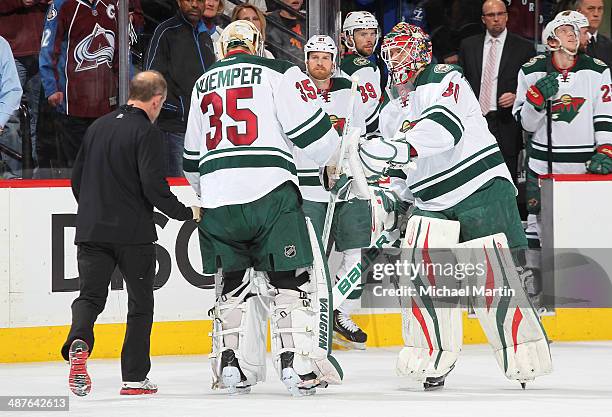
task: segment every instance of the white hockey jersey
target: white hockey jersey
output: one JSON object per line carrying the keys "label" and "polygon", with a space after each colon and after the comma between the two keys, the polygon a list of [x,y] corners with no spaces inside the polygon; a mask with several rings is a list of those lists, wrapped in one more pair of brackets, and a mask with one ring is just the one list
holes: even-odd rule
{"label": "white hockey jersey", "polygon": [[[553,173],[586,173],[585,162],[591,158],[596,147],[602,144],[612,143],[612,82],[610,78],[610,69],[601,61],[580,53],[574,66],[565,75],[558,74],[559,91],[552,99],[552,132],[551,136]],[[518,76],[517,98],[514,105],[513,112],[526,131],[533,133],[529,158],[529,168],[537,174],[548,174],[548,139],[546,110],[539,111],[526,101],[526,91],[547,73],[547,64],[545,55],[538,55],[522,66]]]}
{"label": "white hockey jersey", "polygon": [[[341,135],[347,119],[349,110],[348,105],[350,98],[351,82],[344,78],[331,78],[331,85],[329,90],[319,90],[318,93],[321,103],[322,108],[328,115],[332,124],[339,135]],[[329,192],[324,189],[320,182],[319,171],[320,164],[309,157],[307,153],[300,149],[294,147],[294,155],[296,163],[301,193],[304,199],[307,200],[327,203],[329,200]],[[359,128],[364,134],[365,126],[364,107],[360,99],[356,98],[351,123],[352,127]]]}
{"label": "white hockey jersey", "polygon": [[286,61],[268,59],[240,52],[217,62],[210,67],[195,84],[191,100],[191,106],[186,133],[183,165],[186,177],[200,198],[203,207],[210,208],[252,202],[264,196],[286,181],[291,181],[298,185],[297,172],[292,152],[296,145],[321,166],[334,154],[340,139],[326,114],[322,109],[313,84],[296,66]]}
{"label": "white hockey jersey", "polygon": [[378,127],[380,109],[384,99],[384,93],[381,88],[381,74],[377,66],[368,59],[356,54],[347,54],[342,60],[340,64],[340,75],[350,80],[353,75],[357,75],[359,78],[358,86],[361,100],[365,107],[364,113],[366,117],[365,121],[366,127],[368,133],[376,131]]}
{"label": "white hockey jersey", "polygon": [[469,196],[491,179],[500,177],[512,180],[496,141],[488,129],[487,123],[482,114],[477,100],[458,66],[442,64],[427,66],[415,81],[415,90],[410,93],[407,100],[396,98],[383,104],[380,115],[380,129],[383,136],[389,138],[404,136],[418,154],[415,170],[403,169],[408,187],[401,195],[405,200],[413,196],[416,208],[432,211],[440,211],[452,207]]}

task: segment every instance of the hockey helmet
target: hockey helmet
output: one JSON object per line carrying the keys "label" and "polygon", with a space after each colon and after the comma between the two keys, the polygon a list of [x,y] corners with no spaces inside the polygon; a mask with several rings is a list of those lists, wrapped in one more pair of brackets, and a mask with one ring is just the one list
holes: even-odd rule
{"label": "hockey helmet", "polygon": [[414,76],[417,71],[424,66],[430,63],[432,59],[432,44],[429,37],[420,27],[403,22],[400,22],[394,26],[388,34],[383,39],[381,47],[381,56],[387,66],[392,77],[392,82],[397,85],[405,83]]}
{"label": "hockey helmet", "polygon": [[[556,17],[545,26],[542,33],[542,42],[548,50],[553,51],[562,50],[571,55],[577,55],[580,37],[580,31],[578,26],[573,19],[567,16],[562,16],[560,17]],[[576,37],[576,49],[572,51],[567,49],[561,45],[561,41],[556,32],[558,28],[563,26],[570,26],[572,27]],[[550,40],[555,40],[560,43],[558,47],[551,47],[548,42]]]}
{"label": "hockey helmet", "polygon": [[255,25],[249,21],[243,20],[238,20],[233,22],[232,22],[223,30],[217,43],[220,59],[225,58],[229,49],[238,46],[245,48],[253,55],[263,56],[263,40],[261,34]]}
{"label": "hockey helmet", "polygon": [[335,71],[335,67],[336,59],[338,51],[335,43],[332,38],[326,35],[313,35],[304,46],[304,58],[306,62],[310,52],[321,52],[330,53],[332,56],[332,61],[333,65],[331,71],[332,75]]}
{"label": "hockey helmet", "polygon": [[380,33],[379,26],[376,18],[372,13],[365,11],[356,11],[354,12],[349,12],[345,18],[342,28],[344,43],[349,50],[356,53],[358,52],[355,47],[355,43],[353,37],[354,31],[358,29],[376,29],[376,41],[374,45],[374,50],[377,46]]}
{"label": "hockey helmet", "polygon": [[563,18],[567,18],[575,23],[578,28],[584,28],[589,27],[589,22],[587,18],[581,13],[577,11],[570,10],[566,10],[559,13],[555,16],[555,19]]}

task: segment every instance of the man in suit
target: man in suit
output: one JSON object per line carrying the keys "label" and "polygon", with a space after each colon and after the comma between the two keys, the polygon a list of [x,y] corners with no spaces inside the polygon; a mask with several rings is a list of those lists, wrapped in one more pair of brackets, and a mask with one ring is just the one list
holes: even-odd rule
{"label": "man in suit", "polygon": [[608,67],[612,67],[612,42],[609,38],[598,32],[600,26],[604,15],[604,0],[578,0],[576,3],[576,10],[586,16],[589,22],[589,31],[591,35],[591,39],[586,51],[589,56],[600,59],[606,63]]}
{"label": "man in suit", "polygon": [[505,3],[500,0],[487,0],[482,7],[482,21],[486,28],[486,33],[467,38],[460,44],[459,63],[463,68],[465,76],[479,100],[482,112],[487,120],[490,131],[497,139],[503,156],[515,183],[517,179],[517,171],[518,155],[522,147],[522,138],[521,127],[514,119],[511,112],[516,96],[517,80],[518,73],[522,65],[535,55],[534,47],[530,42],[507,31],[506,26],[508,16]]}

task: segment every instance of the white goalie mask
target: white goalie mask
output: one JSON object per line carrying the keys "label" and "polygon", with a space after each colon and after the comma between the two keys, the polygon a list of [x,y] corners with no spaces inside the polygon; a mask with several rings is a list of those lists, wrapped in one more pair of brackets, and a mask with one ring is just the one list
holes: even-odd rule
{"label": "white goalie mask", "polygon": [[[332,66],[331,70],[330,77],[335,73],[336,65],[336,60],[338,52],[336,45],[332,38],[328,36],[324,35],[313,35],[304,46],[304,57],[305,61],[308,61],[309,55],[312,52],[321,52],[328,53],[332,55]],[[308,74],[308,65],[306,65],[306,70]]]}
{"label": "white goalie mask", "polygon": [[380,35],[379,25],[376,19],[372,13],[365,11],[355,11],[347,14],[343,23],[342,29],[343,41],[346,46],[351,52],[358,53],[355,47],[355,44],[353,36],[355,30],[364,29],[376,29],[376,41],[373,48],[376,49]]}
{"label": "white goalie mask", "polygon": [[[576,55],[578,52],[580,36],[580,30],[574,20],[567,16],[560,16],[562,17],[557,17],[548,23],[543,30],[542,35],[542,42],[549,51],[557,51],[561,50],[571,55]],[[557,35],[557,30],[563,26],[568,26],[572,27],[576,38],[576,47],[572,50],[563,46],[561,40]],[[559,47],[551,47],[548,40],[554,40],[559,43]]]}
{"label": "white goalie mask", "polygon": [[247,49],[251,55],[263,56],[263,39],[260,32],[254,24],[245,20],[238,20],[231,23],[223,30],[217,43],[220,59],[226,58],[228,52],[231,48],[239,46]]}

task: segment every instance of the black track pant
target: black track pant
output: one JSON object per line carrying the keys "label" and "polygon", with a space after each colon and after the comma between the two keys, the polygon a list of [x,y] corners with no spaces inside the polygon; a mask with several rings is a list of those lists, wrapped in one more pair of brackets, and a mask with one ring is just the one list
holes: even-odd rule
{"label": "black track pant", "polygon": [[80,284],[80,294],[72,304],[72,323],[69,335],[62,349],[62,355],[67,361],[70,344],[76,339],[84,340],[92,352],[94,345],[93,327],[98,315],[104,310],[112,274],[117,265],[123,276],[127,287],[128,301],[127,327],[121,357],[122,381],[141,381],[145,379],[150,369],[150,335],[152,326],[154,305],[153,288],[156,258],[154,244],[123,245],[119,243],[79,243],[77,255]]}

